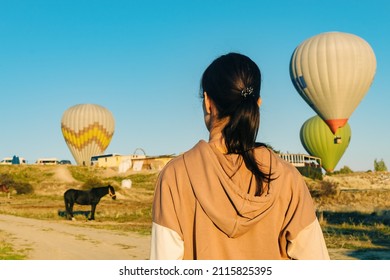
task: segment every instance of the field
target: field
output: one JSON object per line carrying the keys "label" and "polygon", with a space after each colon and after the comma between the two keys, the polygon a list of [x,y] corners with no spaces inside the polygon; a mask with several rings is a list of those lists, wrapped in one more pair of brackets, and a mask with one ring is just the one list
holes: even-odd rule
{"label": "field", "polygon": [[[112,184],[117,191],[117,200],[113,201],[108,196],[103,198],[97,207],[96,216],[96,222],[90,223],[86,222],[80,223],[81,226],[139,233],[146,236],[150,235],[151,217],[151,206],[155,181],[159,173],[149,172],[136,173],[131,171],[119,174],[116,169],[106,168],[95,168],[71,166],[42,166],[26,165],[24,166],[0,166],[0,179],[12,179],[14,184],[19,186],[19,193],[31,187],[32,193],[18,194],[15,187],[10,198],[4,193],[0,193],[0,213],[45,220],[54,220],[62,223],[64,219],[60,214],[64,209],[63,194],[66,189],[73,188],[81,188],[96,184]],[[390,259],[390,173],[367,172],[343,175],[326,176],[321,182],[305,178],[313,196],[318,211],[318,215],[332,259]],[[11,259],[23,258],[23,253],[12,252],[12,245],[6,242],[6,233],[0,231],[0,259],[8,258],[3,255],[11,255]],[[76,205],[75,210],[81,213],[89,210],[89,207]],[[123,188],[121,182],[126,179],[132,182],[131,188]],[[85,215],[76,216],[77,221],[86,221]]]}
{"label": "field", "polygon": [[323,181],[306,180],[315,202],[318,212],[318,216],[322,226],[327,245],[334,258],[341,259],[359,259],[372,260],[379,259],[390,260],[390,173],[386,172],[368,172],[366,173],[354,173],[346,175],[342,175],[326,176]]}

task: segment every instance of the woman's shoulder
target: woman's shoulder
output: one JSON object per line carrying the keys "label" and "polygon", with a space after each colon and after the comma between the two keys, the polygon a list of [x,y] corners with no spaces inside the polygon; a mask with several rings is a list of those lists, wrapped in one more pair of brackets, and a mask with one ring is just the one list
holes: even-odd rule
{"label": "woman's shoulder", "polygon": [[167,162],[160,172],[161,173],[165,173],[170,171],[171,170],[175,169],[179,166],[182,165],[183,159],[183,154],[184,153],[180,154],[171,159],[169,162]]}
{"label": "woman's shoulder", "polygon": [[201,140],[190,149],[178,155],[170,160],[164,167],[161,172],[168,172],[172,170],[176,170],[179,169],[184,168],[184,158],[187,157],[193,153],[200,150],[204,148],[207,143],[203,140]]}

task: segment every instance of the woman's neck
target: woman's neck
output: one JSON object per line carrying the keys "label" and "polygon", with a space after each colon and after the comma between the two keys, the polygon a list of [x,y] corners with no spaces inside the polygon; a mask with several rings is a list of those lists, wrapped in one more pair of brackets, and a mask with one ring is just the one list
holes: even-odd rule
{"label": "woman's neck", "polygon": [[225,154],[227,153],[227,150],[224,138],[222,132],[223,128],[225,127],[226,123],[225,121],[221,121],[217,123],[215,123],[211,126],[209,136],[209,140],[208,142],[212,145],[213,145],[221,152]]}

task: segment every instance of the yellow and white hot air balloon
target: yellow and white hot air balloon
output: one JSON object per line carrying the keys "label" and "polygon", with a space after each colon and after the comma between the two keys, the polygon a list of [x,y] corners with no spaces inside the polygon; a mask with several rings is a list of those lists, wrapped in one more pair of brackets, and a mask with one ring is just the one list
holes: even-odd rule
{"label": "yellow and white hot air balloon", "polygon": [[64,113],[61,122],[61,127],[64,138],[74,158],[78,165],[90,165],[92,156],[102,154],[108,146],[114,134],[115,122],[113,115],[109,110],[99,105],[91,104],[80,104],[68,108]]}
{"label": "yellow and white hot air balloon", "polygon": [[340,32],[327,32],[311,37],[300,44],[293,53],[290,64],[290,73],[291,79],[296,89],[301,96],[312,108],[327,124],[333,133],[336,134],[337,129],[344,126],[347,122],[351,115],[368,91],[373,81],[376,70],[376,60],[375,55],[371,47],[364,39],[352,34]]}

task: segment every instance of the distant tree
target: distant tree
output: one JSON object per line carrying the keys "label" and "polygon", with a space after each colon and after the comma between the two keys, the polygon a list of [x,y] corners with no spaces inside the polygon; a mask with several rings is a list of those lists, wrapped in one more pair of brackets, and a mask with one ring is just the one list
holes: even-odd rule
{"label": "distant tree", "polygon": [[342,167],[339,171],[340,174],[350,174],[354,172],[347,166],[343,166],[345,167]]}
{"label": "distant tree", "polygon": [[379,160],[379,162],[376,158],[374,161],[374,170],[377,171],[387,171],[387,168],[385,163],[383,159]]}

